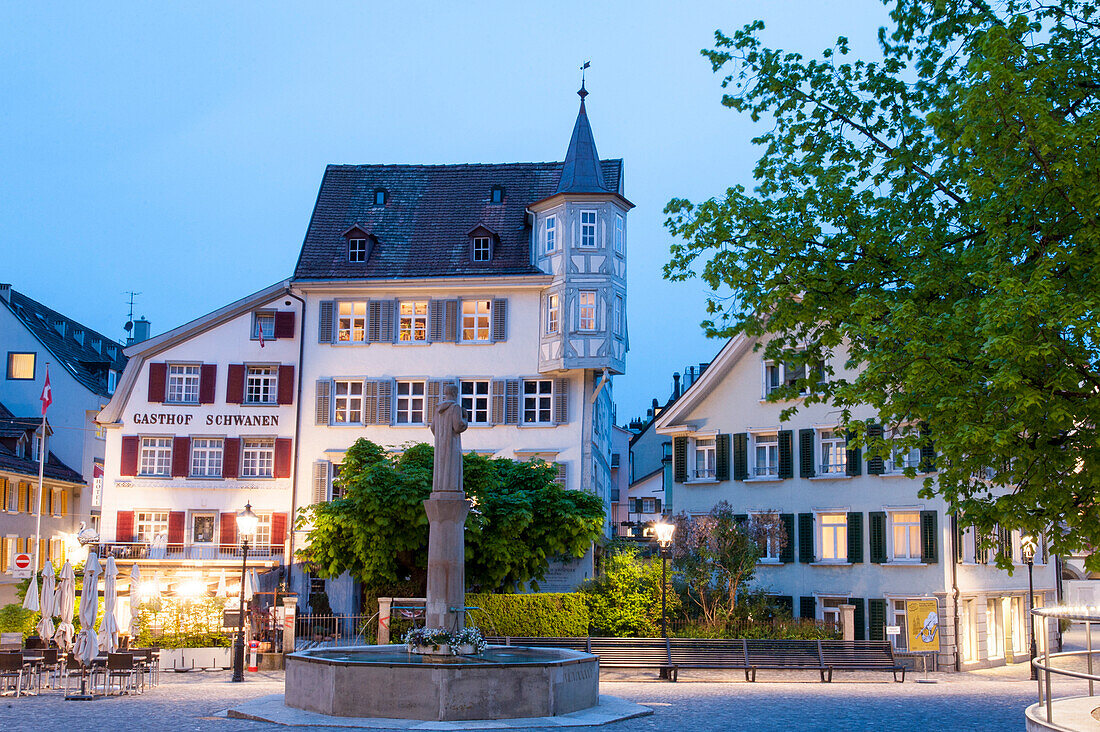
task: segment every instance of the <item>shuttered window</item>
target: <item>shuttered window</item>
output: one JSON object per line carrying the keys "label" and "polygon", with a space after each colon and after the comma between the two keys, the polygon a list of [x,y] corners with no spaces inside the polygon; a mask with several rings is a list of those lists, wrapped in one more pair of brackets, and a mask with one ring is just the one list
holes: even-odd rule
{"label": "shuttered window", "polygon": [[329,488],[330,462],[321,460],[314,463],[313,472],[313,488],[312,503],[317,504],[329,500]]}
{"label": "shuttered window", "polygon": [[793,431],[783,430],[778,433],[778,465],[777,476],[781,479],[793,478]]}
{"label": "shuttered window", "polygon": [[847,558],[850,563],[861,563],[864,561],[863,546],[863,516],[862,512],[849,512],[847,515],[847,537],[848,541],[847,550]]}
{"label": "shuttered window", "polygon": [[[867,471],[869,475],[882,475],[885,471],[885,460],[880,456],[877,456],[868,458],[867,465]],[[883,428],[881,424],[869,423],[866,429],[866,433],[869,443],[883,438]]]}
{"label": "shuttered window", "polygon": [[922,561],[928,563],[938,563],[939,559],[938,522],[938,513],[933,510],[920,511],[921,536],[922,544]]}
{"label": "shuttered window", "polygon": [[815,430],[811,429],[801,429],[799,432],[799,458],[800,468],[799,475],[803,478],[808,478],[816,476],[815,465]]}
{"label": "shuttered window", "polygon": [[568,422],[569,418],[569,413],[568,409],[569,401],[569,387],[570,381],[566,378],[554,379],[553,390],[553,420],[554,424],[564,424]]}
{"label": "shuttered window", "polygon": [[886,640],[885,632],[886,620],[886,605],[884,599],[876,598],[868,599],[869,621],[869,640],[874,641],[882,641]]}
{"label": "shuttered window", "polygon": [[683,483],[687,481],[687,458],[688,438],[685,436],[678,436],[673,438],[672,442],[673,452],[673,477],[675,482],[679,483]]}
{"label": "shuttered window", "polygon": [[319,305],[318,332],[318,343],[332,343],[333,341],[335,303],[332,301],[322,301]]}
{"label": "shuttered window", "polygon": [[748,433],[738,433],[731,436],[733,439],[732,445],[733,457],[733,479],[742,481],[747,480],[749,476],[748,461]]}
{"label": "shuttered window", "polygon": [[887,561],[886,535],[886,512],[871,512],[868,514],[869,530],[869,558],[872,563],[883,563]]}
{"label": "shuttered window", "polygon": [[717,481],[728,481],[730,478],[730,434],[721,433],[716,436],[715,477]]}
{"label": "shuttered window", "polygon": [[855,625],[854,639],[859,641],[866,640],[865,603],[864,599],[860,598],[848,598],[848,603],[854,605],[854,627]]}
{"label": "shuttered window", "polygon": [[316,381],[315,394],[315,423],[318,425],[325,425],[329,424],[330,418],[330,400],[331,382],[326,379]]}
{"label": "shuttered window", "polygon": [[816,598],[812,596],[802,596],[800,599],[800,618],[807,619],[816,619]]}
{"label": "shuttered window", "polygon": [[799,561],[803,563],[809,564],[814,562],[816,558],[814,546],[814,515],[811,513],[800,513],[798,516],[798,541]]}
{"label": "shuttered window", "polygon": [[783,527],[784,533],[784,541],[779,552],[779,561],[785,563],[790,563],[794,561],[795,531],[795,518],[793,514],[780,514],[780,521]]}
{"label": "shuttered window", "polygon": [[497,298],[492,301],[491,309],[492,323],[492,329],[491,340],[494,342],[501,342],[507,340],[508,316],[508,305],[506,299]]}

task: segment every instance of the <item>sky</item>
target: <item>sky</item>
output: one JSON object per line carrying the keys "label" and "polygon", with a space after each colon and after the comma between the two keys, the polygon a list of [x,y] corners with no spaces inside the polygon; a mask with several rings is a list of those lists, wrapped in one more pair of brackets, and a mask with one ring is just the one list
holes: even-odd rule
{"label": "sky", "polygon": [[292,275],[325,164],[507,162],[562,160],[578,109],[579,65],[589,59],[587,106],[600,156],[625,159],[625,196],[636,205],[628,221],[628,317],[631,347],[626,374],[613,382],[620,424],[644,413],[652,397],[668,398],[672,372],[711,359],[723,344],[703,336],[707,290],[702,282],[669,283],[660,276],[672,242],[662,210],[671,197],[706,200],[737,184],[752,187],[752,169],[761,152],[750,141],[766,128],[721,105],[720,79],[698,51],[712,45],[714,30],[732,31],[758,18],[765,21],[767,45],[814,56],[844,34],[855,55],[876,56],[875,35],[887,12],[878,0],[758,0],[754,2],[470,2],[343,3],[4,3],[0,16],[0,281],[111,337],[125,338],[129,291],[137,291],[135,315],[150,319],[156,335]]}

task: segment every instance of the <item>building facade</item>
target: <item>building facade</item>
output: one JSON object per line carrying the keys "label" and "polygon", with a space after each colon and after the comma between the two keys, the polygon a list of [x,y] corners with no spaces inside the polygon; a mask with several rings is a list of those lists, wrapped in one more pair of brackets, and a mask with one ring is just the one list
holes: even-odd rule
{"label": "building facade", "polygon": [[[842,603],[855,605],[856,638],[885,639],[887,626],[905,626],[906,599],[934,598],[938,606],[939,668],[972,668],[1027,661],[1028,572],[1022,561],[1019,532],[1000,531],[999,549],[1012,558],[1016,570],[1012,575],[994,566],[994,556],[976,550],[972,530],[961,532],[943,500],[917,497],[924,477],[935,473],[935,456],[929,446],[912,452],[896,450],[886,459],[866,460],[859,449],[850,448],[838,427],[839,411],[826,404],[802,404],[790,422],[780,421],[780,412],[792,403],[766,401],[770,389],[799,376],[763,359],[754,340],[739,335],[730,340],[705,372],[655,419],[655,432],[672,440],[672,489],[669,512],[703,515],[724,500],[743,516],[778,514],[786,541],[769,541],[757,575],[757,584],[792,609],[794,616],[837,621]],[[1035,606],[1055,603],[1056,562],[1042,546],[1035,555]],[[854,377],[844,369],[844,355],[836,355],[829,365],[837,376]],[[904,633],[889,636],[899,651],[908,651]],[[871,420],[876,415],[869,409],[853,412],[852,419]],[[917,471],[918,477],[906,477],[906,468]]]}

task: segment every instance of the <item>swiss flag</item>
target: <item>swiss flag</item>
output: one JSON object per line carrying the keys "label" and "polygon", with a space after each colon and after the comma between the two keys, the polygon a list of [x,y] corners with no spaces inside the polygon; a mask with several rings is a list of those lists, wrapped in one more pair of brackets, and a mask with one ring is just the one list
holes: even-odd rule
{"label": "swiss flag", "polygon": [[258,334],[259,344],[261,348],[265,348],[265,341],[262,323],[258,323]]}
{"label": "swiss flag", "polygon": [[45,415],[49,406],[52,404],[52,389],[50,383],[48,368],[46,368],[45,383],[40,398],[42,405],[42,414]]}

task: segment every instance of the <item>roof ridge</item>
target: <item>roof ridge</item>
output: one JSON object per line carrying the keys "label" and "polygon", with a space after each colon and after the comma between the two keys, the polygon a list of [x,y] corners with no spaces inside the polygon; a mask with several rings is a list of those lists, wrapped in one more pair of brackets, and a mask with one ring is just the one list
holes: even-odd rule
{"label": "roof ridge", "polygon": [[[524,162],[518,161],[516,162],[486,163],[363,163],[329,163],[325,168],[372,169],[438,169],[442,168],[461,169],[484,169],[498,167],[529,166],[559,166],[564,165],[564,161],[532,161]],[[600,163],[610,163],[621,162],[623,158],[601,158]]]}

